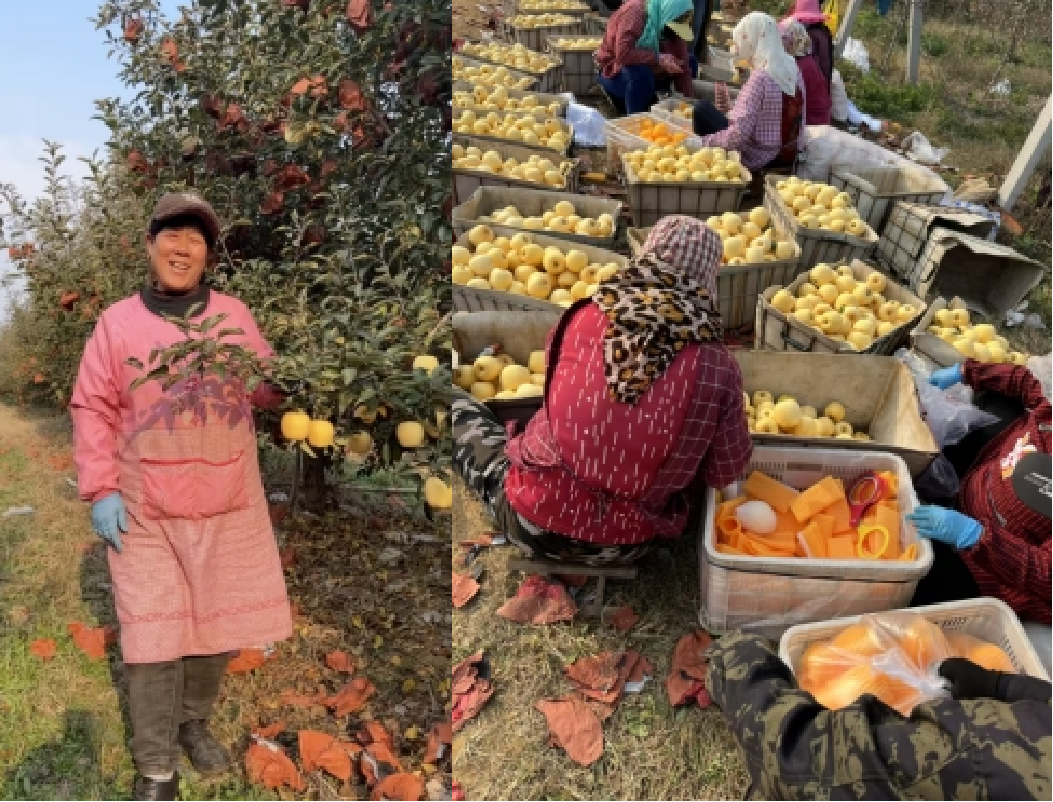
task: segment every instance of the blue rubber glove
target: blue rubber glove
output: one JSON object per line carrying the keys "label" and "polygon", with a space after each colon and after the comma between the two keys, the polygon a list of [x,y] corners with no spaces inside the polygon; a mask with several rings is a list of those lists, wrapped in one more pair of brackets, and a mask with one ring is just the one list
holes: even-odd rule
{"label": "blue rubber glove", "polygon": [[964,379],[961,362],[949,367],[935,370],[929,377],[929,383],[937,387],[942,390],[944,390],[958,383],[962,383]]}
{"label": "blue rubber glove", "polygon": [[125,506],[119,493],[114,493],[94,503],[91,509],[91,520],[94,531],[103,538],[120,554],[122,547],[120,533],[128,531],[127,515]]}
{"label": "blue rubber glove", "polygon": [[920,535],[931,540],[938,540],[960,550],[976,545],[982,532],[982,526],[975,519],[953,510],[933,505],[920,505],[907,517],[916,527]]}

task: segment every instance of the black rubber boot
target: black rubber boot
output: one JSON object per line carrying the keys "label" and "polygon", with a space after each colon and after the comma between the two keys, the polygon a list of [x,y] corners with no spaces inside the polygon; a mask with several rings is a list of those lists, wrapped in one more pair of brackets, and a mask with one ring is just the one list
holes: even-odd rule
{"label": "black rubber boot", "polygon": [[179,776],[176,771],[169,780],[157,780],[141,775],[137,775],[134,782],[133,795],[133,800],[174,800],[178,799]]}
{"label": "black rubber boot", "polygon": [[183,749],[195,770],[203,776],[214,776],[227,772],[231,766],[231,758],[225,747],[211,734],[204,720],[187,721],[180,726],[177,741]]}

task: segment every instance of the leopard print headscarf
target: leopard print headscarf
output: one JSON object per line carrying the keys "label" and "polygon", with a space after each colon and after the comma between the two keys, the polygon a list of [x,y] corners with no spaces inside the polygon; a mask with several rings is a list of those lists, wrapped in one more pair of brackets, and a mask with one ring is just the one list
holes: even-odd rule
{"label": "leopard print headscarf", "polygon": [[685,216],[665,217],[656,224],[638,255],[626,268],[602,283],[592,299],[604,311],[608,322],[604,337],[605,373],[610,398],[634,405],[672,363],[678,353],[690,342],[719,341],[722,335],[722,323],[716,307],[716,270],[720,263],[722,248],[720,238],[701,221]]}

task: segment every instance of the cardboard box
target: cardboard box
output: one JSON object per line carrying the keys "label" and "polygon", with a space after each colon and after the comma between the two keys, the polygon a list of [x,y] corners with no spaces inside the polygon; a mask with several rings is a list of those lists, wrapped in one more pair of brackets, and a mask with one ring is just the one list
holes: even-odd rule
{"label": "cardboard box", "polygon": [[927,294],[927,288],[923,288],[924,274],[920,261],[933,229],[938,228],[984,238],[993,228],[993,222],[969,211],[953,207],[933,206],[898,201],[893,204],[885,227],[875,249],[875,259],[883,268],[910,285],[921,295]]}

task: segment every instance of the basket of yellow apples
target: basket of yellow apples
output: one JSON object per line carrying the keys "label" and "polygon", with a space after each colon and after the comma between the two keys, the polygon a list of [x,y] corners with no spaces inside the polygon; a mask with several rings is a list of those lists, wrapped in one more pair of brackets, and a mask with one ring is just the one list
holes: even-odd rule
{"label": "basket of yellow apples", "polygon": [[998,334],[996,327],[992,323],[974,322],[972,314],[963,300],[956,297],[948,301],[943,298],[936,298],[911,333],[912,348],[939,367],[948,367],[970,357],[984,363],[1026,365],[1029,355],[1013,348],[1006,338]]}
{"label": "basket of yellow apples", "polygon": [[479,186],[541,188],[576,193],[582,166],[577,159],[562,159],[548,151],[465,137],[456,137],[451,147],[454,203],[458,205],[468,200]]}
{"label": "basket of yellow apples", "polygon": [[602,43],[602,37],[592,36],[567,37],[563,36],[548,36],[546,45],[549,51],[559,55],[563,63],[562,90],[577,95],[586,95],[598,89],[597,73],[593,55]]}
{"label": "basket of yellow apples", "polygon": [[537,45],[533,47],[525,43],[511,43],[494,41],[478,42],[466,42],[459,51],[480,61],[513,69],[533,76],[537,82],[536,88],[543,92],[554,92],[559,91],[562,81],[563,64],[558,55],[540,52],[544,38],[539,35]]}

